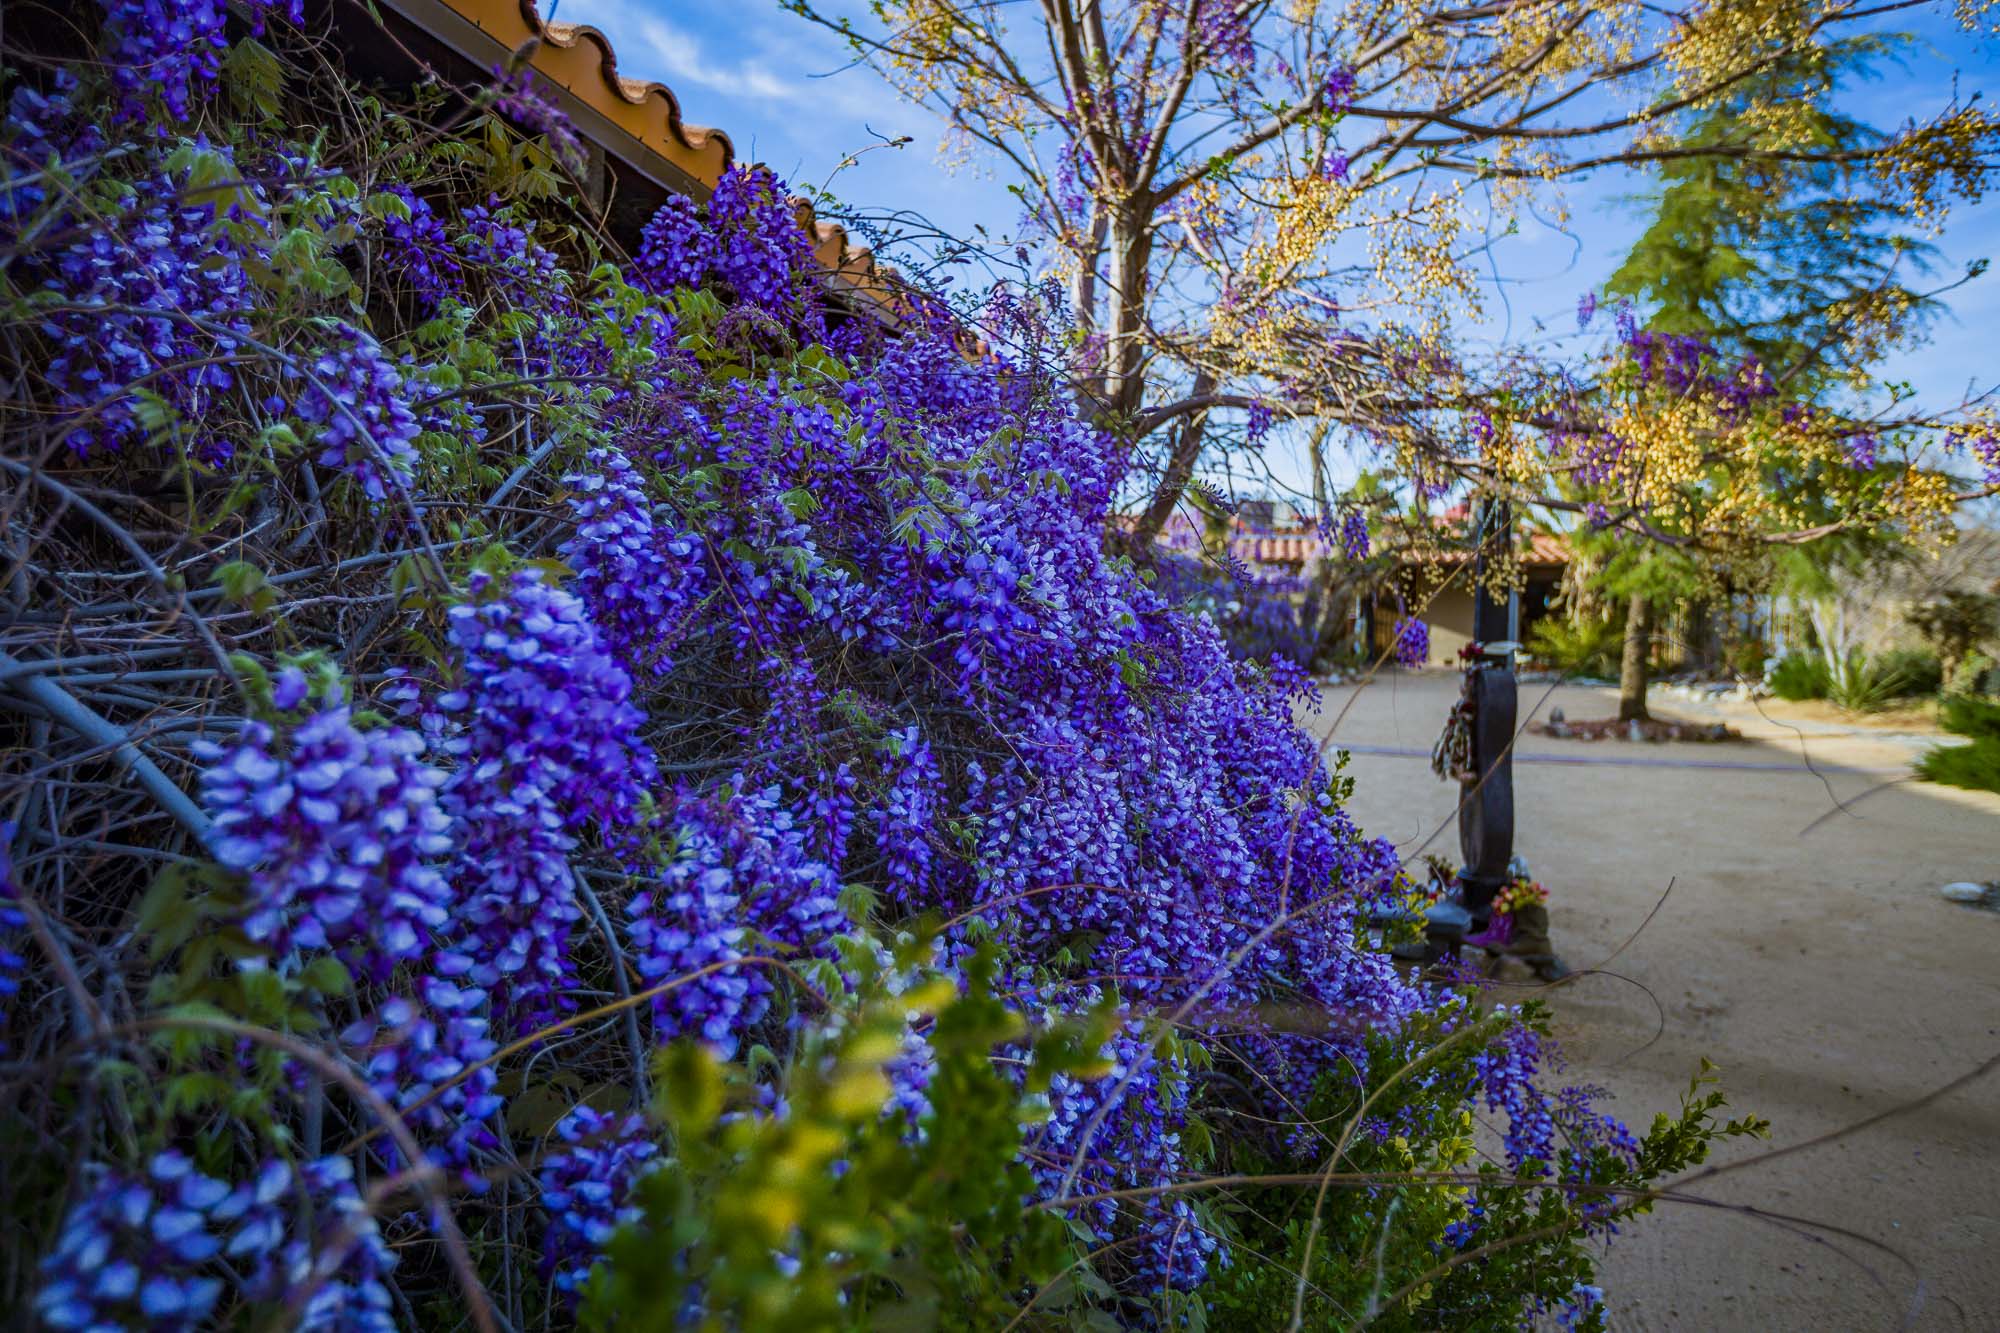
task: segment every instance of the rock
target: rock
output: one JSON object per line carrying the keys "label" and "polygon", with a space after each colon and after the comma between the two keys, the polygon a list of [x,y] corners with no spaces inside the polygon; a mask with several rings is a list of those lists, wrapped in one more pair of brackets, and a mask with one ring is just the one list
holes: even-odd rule
{"label": "rock", "polygon": [[1946,883],[1939,890],[1941,895],[1949,901],[1976,906],[1985,904],[1993,891],[1988,885],[1969,881]]}
{"label": "rock", "polygon": [[1446,900],[1432,904],[1426,909],[1426,926],[1429,931],[1440,934],[1462,936],[1471,926],[1471,916],[1468,910],[1460,904]]}
{"label": "rock", "polygon": [[1564,711],[1561,707],[1555,707],[1550,710],[1548,721],[1551,726],[1561,725],[1567,720]]}

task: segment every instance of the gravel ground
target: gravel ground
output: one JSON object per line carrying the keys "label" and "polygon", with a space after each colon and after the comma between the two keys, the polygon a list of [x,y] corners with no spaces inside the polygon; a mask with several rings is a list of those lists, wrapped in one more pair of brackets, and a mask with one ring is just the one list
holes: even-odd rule
{"label": "gravel ground", "polygon": [[[1616,1110],[1639,1127],[1676,1100],[1703,1055],[1717,1063],[1733,1106],[1774,1121],[1772,1143],[1730,1147],[1716,1161],[1747,1159],[1884,1115],[2000,1057],[2000,914],[1944,902],[1940,883],[2000,878],[2000,797],[1905,781],[1909,761],[1933,739],[1906,723],[1874,728],[1782,705],[1704,704],[1661,695],[1653,711],[1691,722],[1728,721],[1746,734],[1743,743],[1659,745],[1522,737],[1517,775],[1517,847],[1549,889],[1556,946],[1574,968],[1606,967],[1551,993],[1574,1079],[1611,1088]],[[1613,1244],[1602,1268],[1616,1329],[2000,1329],[2000,1070],[1841,1138],[1717,1178],[1701,1194],[1720,1207],[1666,1203]],[[1423,844],[1456,858],[1455,789],[1433,779],[1426,755],[1458,686],[1456,675],[1417,672],[1329,690],[1312,725],[1335,736],[1353,746],[1357,820],[1414,858]],[[1572,721],[1615,713],[1614,690],[1524,685],[1522,722],[1560,706]],[[1528,989],[1533,979],[1510,968],[1503,981]],[[1805,1222],[1748,1216],[1743,1204]]]}

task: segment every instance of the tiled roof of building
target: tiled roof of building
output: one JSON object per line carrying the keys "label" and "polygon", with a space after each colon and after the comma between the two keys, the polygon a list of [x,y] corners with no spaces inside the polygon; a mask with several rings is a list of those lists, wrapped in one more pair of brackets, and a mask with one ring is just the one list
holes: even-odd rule
{"label": "tiled roof of building", "polygon": [[[611,40],[590,26],[543,20],[534,0],[377,0],[380,4],[482,71],[497,68],[520,52],[569,116],[580,136],[660,188],[705,200],[736,160],[733,142],[722,129],[686,123],[675,92],[660,81],[632,77],[620,68]],[[815,258],[843,296],[889,324],[899,323],[909,309],[904,285],[894,271],[878,265],[867,247],[850,247],[844,227],[817,219],[809,202],[794,199],[800,225],[812,240]]]}
{"label": "tiled roof of building", "polygon": [[[1314,525],[1299,523],[1253,526],[1236,517],[1231,523],[1229,546],[1231,554],[1249,563],[1301,567],[1321,553],[1322,544]],[[1517,557],[1526,566],[1560,568],[1570,562],[1568,543],[1561,534],[1532,531],[1517,547]],[[1177,513],[1168,520],[1162,535],[1169,545],[1195,546],[1200,540],[1190,520]],[[1405,555],[1405,559],[1424,563],[1457,561],[1467,557],[1464,551],[1444,550],[1420,555]]]}

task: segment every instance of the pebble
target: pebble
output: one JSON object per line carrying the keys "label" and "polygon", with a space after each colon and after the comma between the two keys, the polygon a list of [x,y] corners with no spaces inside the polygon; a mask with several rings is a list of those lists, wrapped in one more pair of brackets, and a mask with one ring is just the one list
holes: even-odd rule
{"label": "pebble", "polygon": [[1968,881],[1963,881],[1944,884],[1939,891],[1943,897],[1952,902],[1974,905],[1980,905],[1985,903],[1991,890],[1985,884]]}

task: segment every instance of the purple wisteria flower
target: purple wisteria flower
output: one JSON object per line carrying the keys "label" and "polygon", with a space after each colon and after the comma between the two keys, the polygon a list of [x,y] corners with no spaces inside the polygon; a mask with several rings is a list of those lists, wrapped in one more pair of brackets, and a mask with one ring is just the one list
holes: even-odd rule
{"label": "purple wisteria flower", "polygon": [[573,171],[581,172],[585,165],[585,150],[570,119],[542,86],[532,67],[524,62],[518,68],[492,67],[494,110],[544,138],[558,158]]}
{"label": "purple wisteria flower", "polygon": [[[238,380],[227,360],[251,329],[245,313],[262,302],[246,271],[246,261],[259,256],[243,240],[250,228],[229,228],[215,203],[187,197],[185,178],[155,175],[137,183],[120,212],[89,228],[53,256],[48,286],[77,308],[51,310],[41,327],[55,345],[46,370],[61,404],[81,410],[63,439],[79,455],[119,451],[155,440],[209,463],[229,458],[234,446],[215,427],[227,419],[227,399]],[[164,424],[142,411],[133,386],[141,386],[174,413],[178,421]],[[233,171],[226,149],[204,146]]]}
{"label": "purple wisteria flower", "polygon": [[1872,471],[1879,463],[1880,440],[1875,434],[1864,432],[1847,436],[1843,443],[1847,465],[1857,471]]}
{"label": "purple wisteria flower", "polygon": [[1352,105],[1357,86],[1357,79],[1353,70],[1343,65],[1336,65],[1328,72],[1323,88],[1324,99],[1327,109],[1337,114],[1347,111]]}
{"label": "purple wisteria flower", "polygon": [[1395,657],[1400,664],[1410,669],[1422,666],[1428,661],[1430,645],[1428,624],[1420,619],[1412,618],[1400,618],[1395,627]]}
{"label": "purple wisteria flower", "polygon": [[304,1330],[391,1333],[395,1325],[384,1277],[395,1263],[353,1183],[353,1166],[344,1158],[319,1159],[296,1170],[283,1160],[266,1161],[246,1182],[234,1186],[201,1173],[184,1153],[169,1149],[153,1156],[143,1175],[104,1169],[65,1214],[55,1248],[43,1259],[35,1309],[45,1327],[67,1330],[134,1328],[189,1330],[206,1327],[225,1290],[224,1274],[240,1274],[245,1296],[289,1310],[288,1326]]}
{"label": "purple wisteria flower", "polygon": [[16,934],[28,926],[27,916],[19,904],[20,888],[15,876],[12,849],[18,826],[12,820],[0,820],[0,1053],[5,1053],[4,1028],[14,1000],[19,993],[20,977],[26,966],[26,959],[12,947],[18,938]]}
{"label": "purple wisteria flower", "polygon": [[695,203],[685,195],[672,194],[648,222],[641,233],[641,245],[635,278],[657,292],[667,293],[679,288],[698,288],[708,274],[712,239]]}
{"label": "purple wisteria flower", "polygon": [[799,279],[812,268],[812,246],[781,181],[762,167],[732,167],[721,179],[703,210],[677,196],[663,206],[643,231],[637,276],[657,292],[718,281],[740,300],[771,312],[796,307],[800,292]]}
{"label": "purple wisteria flower", "polygon": [[457,766],[441,792],[441,806],[456,823],[462,840],[450,877],[461,889],[459,916],[470,937],[466,950],[471,981],[492,992],[496,1010],[527,1031],[573,1003],[566,994],[576,979],[569,935],[582,914],[569,861],[580,832],[593,827],[614,840],[630,832],[655,767],[637,732],[642,717],[630,702],[631,678],[604,649],[582,603],[529,567],[502,582],[480,572],[469,581],[467,598],[449,611],[449,641],[459,656],[460,686],[436,699],[439,711],[460,725],[442,744]]}
{"label": "purple wisteria flower", "polygon": [[1270,404],[1261,399],[1252,403],[1247,410],[1246,415],[1245,442],[1252,447],[1260,445],[1274,423],[1275,414]]}
{"label": "purple wisteria flower", "polygon": [[223,1279],[202,1268],[222,1252],[228,1232],[227,1222],[216,1210],[231,1193],[230,1185],[200,1174],[186,1155],[169,1150],[154,1157],[143,1176],[105,1170],[66,1213],[54,1248],[43,1260],[35,1310],[44,1325],[58,1329],[141,1327],[168,1331],[197,1329],[206,1321],[223,1294]]}
{"label": "purple wisteria flower", "polygon": [[590,451],[590,469],[564,478],[572,493],[570,508],[577,522],[576,535],[559,549],[563,559],[576,574],[575,591],[588,608],[607,648],[633,667],[647,665],[660,674],[671,669],[670,644],[702,594],[705,578],[705,551],[700,537],[677,526],[648,496],[644,482],[629,459],[615,447],[605,446]]}
{"label": "purple wisteria flower", "polygon": [[[440,976],[424,975],[417,978],[415,998],[392,996],[376,1012],[341,1031],[340,1040],[357,1058],[372,1088],[400,1112],[434,1159],[458,1169],[461,1181],[475,1192],[483,1192],[489,1182],[474,1167],[475,1154],[499,1148],[494,1121],[504,1102],[496,1091],[498,1074],[486,1061],[498,1047],[488,1035],[487,995],[476,987],[456,984]],[[461,976],[468,966],[462,956],[440,955],[437,966]],[[400,1152],[391,1142],[380,1147],[392,1165],[400,1164]]]}
{"label": "purple wisteria flower", "polygon": [[[648,987],[754,954],[753,933],[781,947],[811,952],[824,949],[847,925],[838,905],[839,880],[831,868],[809,855],[808,832],[796,823],[776,786],[751,790],[740,775],[710,795],[681,803],[671,862],[629,903],[627,929],[639,973]],[[771,984],[767,971],[759,966],[723,966],[654,999],[655,1029],[662,1040],[691,1032],[727,1057],[736,1051],[745,1031],[766,1013]]]}
{"label": "purple wisteria flower", "polygon": [[294,1167],[280,1160],[267,1161],[248,1182],[237,1185],[213,1212],[235,1228],[224,1257],[245,1270],[245,1294],[286,1310],[296,1329],[361,1333],[395,1333],[394,1302],[385,1280],[398,1261],[384,1240],[357,1187],[353,1163],[344,1157],[325,1157]]}
{"label": "purple wisteria flower", "polygon": [[1534,1085],[1545,1056],[1544,1042],[1538,1034],[1524,1026],[1507,1030],[1474,1060],[1488,1111],[1507,1113],[1507,1128],[1502,1138],[1510,1171],[1517,1176],[1545,1174],[1556,1162],[1556,1122],[1554,1108],[1548,1097]]}
{"label": "purple wisteria flower", "polygon": [[1578,331],[1586,330],[1592,321],[1598,308],[1598,297],[1594,291],[1587,291],[1578,300],[1576,315]]}
{"label": "purple wisteria flower", "polygon": [[550,1216],[543,1246],[543,1272],[565,1298],[575,1301],[616,1229],[639,1215],[630,1195],[639,1177],[659,1163],[658,1149],[640,1115],[609,1115],[580,1104],[557,1123],[554,1133],[561,1144],[544,1155],[538,1175],[542,1206]]}
{"label": "purple wisteria flower", "polygon": [[[266,722],[250,720],[230,746],[202,743],[196,752],[210,762],[202,778],[203,801],[214,818],[216,859],[247,876],[251,893],[244,931],[280,956],[295,948],[335,950],[369,976],[385,981],[398,963],[419,960],[450,916],[451,892],[437,866],[453,845],[436,794],[446,775],[423,762],[424,738],[396,726],[357,730],[349,707],[322,708],[280,734]],[[278,676],[275,694],[280,708],[296,707],[304,696],[304,674],[292,666]]]}
{"label": "purple wisteria flower", "polygon": [[385,242],[383,252],[388,268],[407,279],[427,308],[435,310],[446,297],[458,291],[464,274],[447,226],[429,202],[409,187],[399,183],[388,186],[384,192],[400,201],[408,216],[384,215],[381,225]]}
{"label": "purple wisteria flower", "polygon": [[1368,557],[1372,548],[1366,514],[1362,508],[1356,506],[1346,510],[1342,517],[1339,536],[1342,552],[1351,560],[1360,560]]}
{"label": "purple wisteria flower", "polygon": [[943,806],[942,775],[933,753],[915,726],[888,737],[889,764],[892,777],[877,813],[877,846],[883,858],[887,893],[895,902],[916,910],[930,900],[933,851],[929,840]]}
{"label": "purple wisteria flower", "polygon": [[343,323],[335,326],[329,344],[310,358],[301,372],[305,382],[295,408],[300,418],[318,427],[319,464],[351,475],[371,500],[385,499],[394,478],[408,478],[416,460],[414,441],[420,428],[408,401],[401,372],[370,335]]}
{"label": "purple wisteria flower", "polygon": [[1248,19],[1248,9],[1224,0],[1215,0],[1201,6],[1197,13],[1195,22],[1197,43],[1216,64],[1240,69],[1250,67],[1255,61],[1255,49]]}

